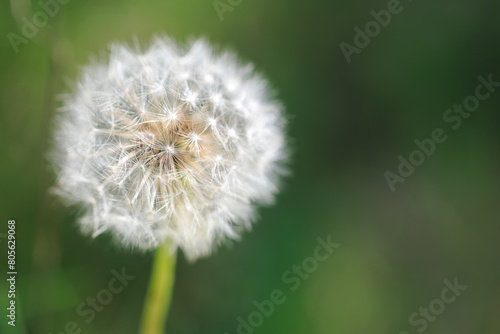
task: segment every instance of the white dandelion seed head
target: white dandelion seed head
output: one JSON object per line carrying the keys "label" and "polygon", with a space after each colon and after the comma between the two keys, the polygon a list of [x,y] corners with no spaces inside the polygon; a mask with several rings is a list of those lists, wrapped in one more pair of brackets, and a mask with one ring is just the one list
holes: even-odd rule
{"label": "white dandelion seed head", "polygon": [[84,212],[79,222],[83,231],[95,237],[109,231],[119,243],[144,250],[152,249],[168,241],[176,248],[180,247],[189,259],[194,259],[209,254],[215,245],[229,239],[237,239],[243,230],[250,228],[257,205],[272,202],[277,189],[283,163],[287,159],[284,131],[284,118],[281,104],[274,100],[266,81],[254,72],[251,65],[241,65],[231,52],[215,53],[205,41],[199,40],[181,48],[168,38],[157,38],[147,51],[141,52],[119,44],[112,46],[109,61],[84,67],[80,79],[73,92],[64,101],[57,125],[54,160],[58,171],[57,192],[70,203],[83,206]]}

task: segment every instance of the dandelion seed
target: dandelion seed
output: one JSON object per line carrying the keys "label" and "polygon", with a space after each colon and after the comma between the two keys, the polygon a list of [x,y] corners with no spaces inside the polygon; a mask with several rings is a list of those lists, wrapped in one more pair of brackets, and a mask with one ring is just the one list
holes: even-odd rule
{"label": "dandelion seed", "polygon": [[[109,231],[120,244],[146,250],[153,249],[168,242],[175,248],[181,248],[190,260],[206,255],[218,244],[225,240],[238,238],[242,230],[250,227],[257,205],[272,202],[283,170],[282,166],[287,157],[284,134],[284,119],[281,105],[273,98],[264,79],[252,71],[252,66],[241,66],[231,53],[218,54],[202,39],[181,48],[168,38],[157,38],[148,50],[143,52],[118,44],[111,48],[109,61],[85,67],[72,95],[66,98],[57,123],[54,160],[59,170],[57,190],[69,203],[83,206],[85,210],[79,222],[83,231],[95,237]],[[86,143],[85,150],[74,150],[82,143]]]}

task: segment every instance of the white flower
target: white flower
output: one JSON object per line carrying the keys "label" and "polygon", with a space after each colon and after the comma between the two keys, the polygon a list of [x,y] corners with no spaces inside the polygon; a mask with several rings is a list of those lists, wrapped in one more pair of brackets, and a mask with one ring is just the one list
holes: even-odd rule
{"label": "white flower", "polygon": [[146,250],[154,248],[168,241],[175,247],[181,247],[189,259],[194,259],[208,254],[216,244],[228,239],[237,239],[242,230],[250,228],[255,215],[255,204],[271,203],[278,188],[278,178],[283,173],[282,164],[286,159],[283,107],[274,100],[266,81],[254,72],[251,65],[240,65],[232,53],[215,54],[205,41],[197,40],[184,49],[168,38],[157,38],[147,51],[139,52],[122,45],[112,45],[109,62],[93,64],[84,68],[81,77],[72,94],[65,99],[56,130],[54,159],[59,171],[56,191],[70,203],[82,205],[85,212],[79,221],[83,231],[94,236],[109,231],[119,243]]}

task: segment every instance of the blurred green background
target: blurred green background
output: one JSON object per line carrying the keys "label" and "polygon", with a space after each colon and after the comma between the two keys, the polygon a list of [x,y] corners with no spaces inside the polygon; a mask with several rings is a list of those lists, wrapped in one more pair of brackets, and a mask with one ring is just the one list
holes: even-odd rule
{"label": "blurred green background", "polygon": [[[232,8],[220,18],[211,0],[111,1],[70,0],[16,53],[8,38],[10,32],[21,35],[22,17],[30,19],[42,10],[38,1],[13,0],[0,2],[1,51],[0,58],[0,128],[1,185],[0,268],[1,333],[63,333],[69,320],[77,323],[82,333],[137,333],[152,255],[133,253],[115,248],[106,237],[92,240],[79,234],[75,221],[78,213],[63,206],[47,191],[55,178],[46,159],[57,98],[76,77],[79,68],[96,55],[102,55],[111,41],[131,42],[136,35],[145,47],[154,34],[164,32],[182,42],[191,37],[204,36],[213,43],[236,50],[242,59],[252,61],[269,79],[286,106],[289,120],[288,133],[293,154],[288,177],[274,207],[260,209],[261,219],[239,243],[219,249],[217,254],[190,264],[180,255],[172,306],[167,327],[169,333],[237,333],[237,317],[246,317],[256,309],[252,301],[268,299],[272,289],[285,290],[287,299],[254,333],[362,334],[415,333],[423,327],[409,325],[409,316],[440,296],[446,278],[469,287],[424,329],[428,333],[470,333],[493,334],[500,333],[500,204],[500,141],[499,124],[500,91],[494,93],[454,132],[442,119],[444,111],[474,93],[480,74],[500,81],[500,4],[496,1],[402,1],[403,10],[348,64],[339,46],[341,42],[353,44],[354,30],[372,20],[371,12],[387,8],[388,1],[319,1],[251,0],[223,2]],[[428,138],[435,127],[442,127],[449,137],[404,183],[397,183],[395,193],[390,190],[383,175],[387,170],[396,172],[399,154],[407,157],[416,147],[413,140]],[[18,300],[16,329],[6,325],[6,234],[8,218],[17,220]],[[342,246],[292,293],[282,281],[283,273],[313,254],[317,237],[328,237]],[[136,278],[88,324],[75,311],[78,305],[108,286],[112,269],[123,269]]]}

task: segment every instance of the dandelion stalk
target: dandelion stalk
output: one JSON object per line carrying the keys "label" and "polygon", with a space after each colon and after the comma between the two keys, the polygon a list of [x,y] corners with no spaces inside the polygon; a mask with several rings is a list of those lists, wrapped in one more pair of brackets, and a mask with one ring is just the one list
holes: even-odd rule
{"label": "dandelion stalk", "polygon": [[140,334],[159,334],[164,333],[164,327],[170,304],[172,295],[172,289],[174,284],[176,256],[170,252],[169,245],[167,244],[156,249],[148,290],[144,306],[140,330]]}

